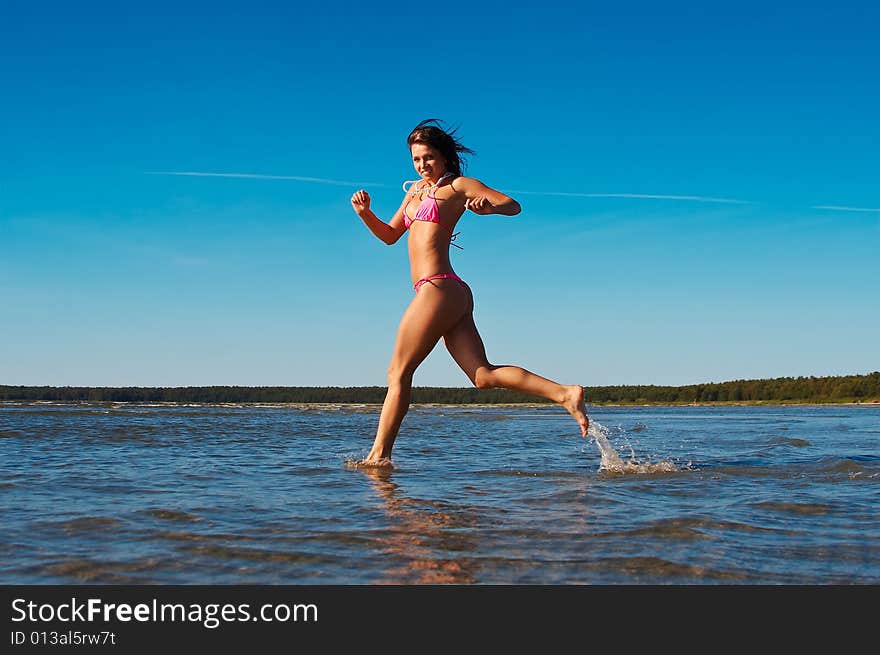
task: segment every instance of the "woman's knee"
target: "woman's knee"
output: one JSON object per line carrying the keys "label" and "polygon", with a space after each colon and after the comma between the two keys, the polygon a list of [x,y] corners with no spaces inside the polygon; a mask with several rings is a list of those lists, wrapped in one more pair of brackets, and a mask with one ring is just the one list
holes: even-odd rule
{"label": "woman's knee", "polygon": [[475,370],[473,382],[478,389],[488,389],[496,386],[494,372],[496,367],[489,365],[491,366],[483,366],[479,367]]}
{"label": "woman's knee", "polygon": [[408,366],[402,365],[392,362],[388,369],[387,376],[388,384],[390,388],[407,388],[411,387],[414,374],[414,369]]}

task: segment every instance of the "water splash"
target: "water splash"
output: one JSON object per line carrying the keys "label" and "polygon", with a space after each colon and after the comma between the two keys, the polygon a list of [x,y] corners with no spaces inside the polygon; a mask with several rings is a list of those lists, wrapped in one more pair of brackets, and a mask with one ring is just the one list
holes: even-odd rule
{"label": "water splash", "polygon": [[347,470],[361,470],[382,469],[391,470],[395,468],[390,458],[385,458],[372,462],[366,462],[364,458],[358,459],[347,457],[344,460],[344,468]]}
{"label": "water splash", "polygon": [[675,472],[681,470],[677,465],[670,460],[655,462],[646,461],[642,462],[636,460],[634,452],[630,444],[631,457],[627,460],[623,460],[611,444],[608,438],[609,432],[607,428],[591,418],[588,434],[597,445],[601,456],[599,471],[617,474],[646,474]]}

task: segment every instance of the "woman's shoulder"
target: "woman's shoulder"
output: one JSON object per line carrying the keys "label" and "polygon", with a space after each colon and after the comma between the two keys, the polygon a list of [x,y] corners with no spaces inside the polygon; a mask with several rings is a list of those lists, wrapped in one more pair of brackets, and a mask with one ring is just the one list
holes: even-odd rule
{"label": "woman's shoulder", "polygon": [[476,178],[465,176],[460,176],[455,178],[454,183],[455,184],[454,189],[458,192],[468,195],[475,194],[473,195],[483,194],[490,190],[490,187],[482,181]]}
{"label": "woman's shoulder", "polygon": [[461,175],[456,177],[452,180],[453,188],[464,190],[476,186],[482,186],[481,182],[475,178]]}

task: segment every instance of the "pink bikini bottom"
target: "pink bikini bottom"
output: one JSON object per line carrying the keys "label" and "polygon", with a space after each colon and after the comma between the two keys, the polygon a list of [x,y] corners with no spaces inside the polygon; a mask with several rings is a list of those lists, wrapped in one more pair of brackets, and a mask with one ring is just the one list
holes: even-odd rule
{"label": "pink bikini bottom", "polygon": [[454,279],[467,288],[467,285],[460,277],[453,273],[439,273],[441,274],[436,274],[422,278],[415,283],[414,289],[417,293],[422,285],[432,280],[439,279]]}

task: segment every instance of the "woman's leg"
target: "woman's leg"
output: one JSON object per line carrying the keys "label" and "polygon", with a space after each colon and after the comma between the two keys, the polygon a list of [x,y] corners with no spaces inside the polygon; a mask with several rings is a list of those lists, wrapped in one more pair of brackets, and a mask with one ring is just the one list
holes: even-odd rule
{"label": "woman's leg", "polygon": [[393,445],[402,422],[410,403],[412,381],[415,370],[431,351],[445,332],[458,322],[469,307],[470,297],[466,289],[456,280],[444,279],[427,282],[416,294],[401,320],[392,358],[388,371],[388,389],[380,416],[376,437],[372,448],[363,464],[385,464],[390,458]]}
{"label": "woman's leg", "polygon": [[583,387],[579,385],[562,385],[517,366],[506,365],[496,366],[488,362],[484,345],[475,325],[472,312],[470,312],[442,337],[449,352],[475,386],[479,388],[506,388],[549,399],[562,405],[575,419],[581,428],[582,436],[586,438],[589,422],[585,408]]}

